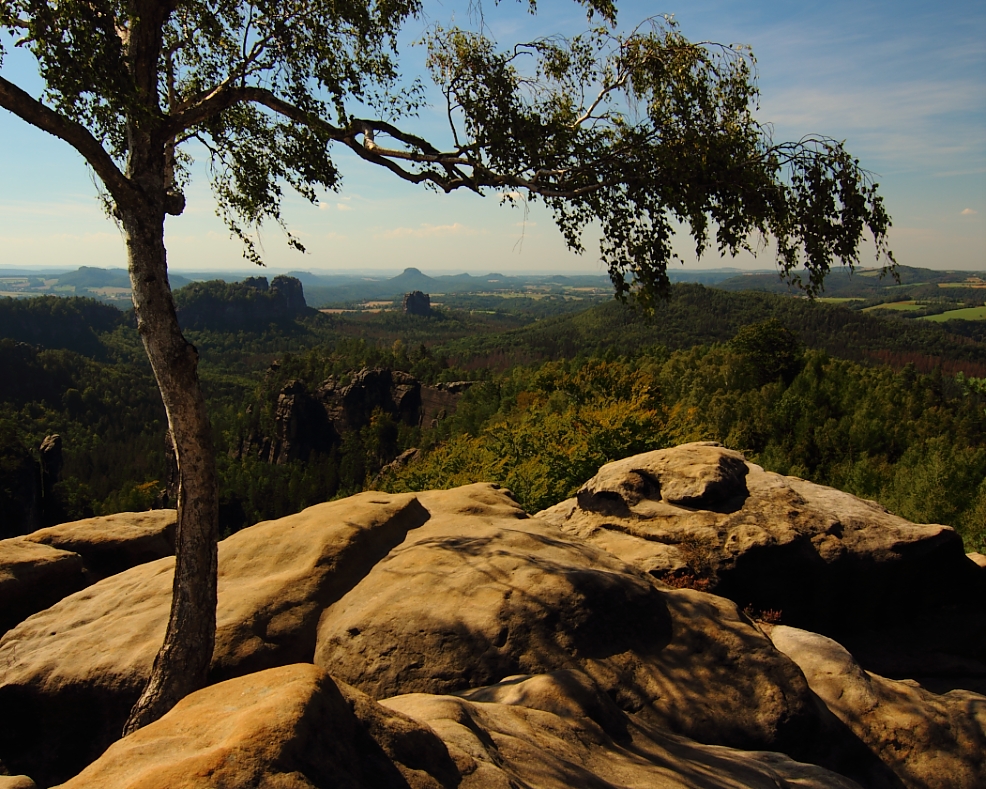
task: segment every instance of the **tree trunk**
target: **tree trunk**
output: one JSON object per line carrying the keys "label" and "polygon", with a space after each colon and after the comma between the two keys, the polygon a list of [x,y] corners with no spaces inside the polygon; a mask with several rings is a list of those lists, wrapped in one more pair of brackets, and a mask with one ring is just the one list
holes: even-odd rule
{"label": "tree trunk", "polygon": [[146,205],[119,207],[127,245],[130,276],[139,331],[162,396],[175,449],[179,473],[178,518],[176,540],[176,558],[171,611],[164,643],[155,659],[149,680],[124,727],[124,736],[161,717],[186,695],[204,686],[211,661],[215,639],[217,587],[218,491],[211,431],[197,371],[198,352],[181,334],[168,279],[164,241],[164,210]]}

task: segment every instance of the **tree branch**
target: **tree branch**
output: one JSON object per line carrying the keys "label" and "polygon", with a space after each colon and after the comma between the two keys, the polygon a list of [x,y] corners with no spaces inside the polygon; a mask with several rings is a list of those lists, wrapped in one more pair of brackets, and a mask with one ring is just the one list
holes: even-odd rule
{"label": "tree branch", "polygon": [[[256,87],[239,87],[224,85],[198,103],[171,117],[161,131],[168,137],[176,136],[194,126],[239,103],[250,102],[260,105],[286,118],[318,130],[330,139],[344,144],[364,160],[384,167],[402,179],[415,184],[430,182],[447,193],[465,187],[477,192],[481,187],[499,188],[523,188],[546,197],[575,198],[612,186],[611,182],[605,181],[569,187],[554,183],[545,183],[539,180],[542,176],[563,174],[562,170],[540,170],[531,178],[515,173],[496,173],[461,152],[441,152],[425,139],[406,132],[385,121],[357,119],[347,128],[340,128],[280,98],[267,89]],[[381,147],[373,139],[377,130],[418,150],[404,150]],[[427,169],[415,172],[401,167],[398,160],[423,165],[436,165],[444,170]],[[473,174],[469,177],[459,168],[468,168]],[[356,139],[363,136],[362,144]]]}
{"label": "tree branch", "polygon": [[121,171],[96,138],[83,126],[47,106],[4,78],[0,75],[0,106],[37,128],[65,141],[81,154],[103,182],[117,203],[130,201],[137,196],[136,189]]}

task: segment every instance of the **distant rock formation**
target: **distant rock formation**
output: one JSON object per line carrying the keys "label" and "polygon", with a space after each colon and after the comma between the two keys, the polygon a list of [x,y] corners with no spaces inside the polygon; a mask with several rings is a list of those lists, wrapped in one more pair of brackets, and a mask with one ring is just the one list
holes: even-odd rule
{"label": "distant rock formation", "polygon": [[54,487],[60,481],[64,462],[62,452],[62,441],[60,435],[55,434],[45,437],[39,448],[39,465],[40,479],[39,490],[41,498],[40,506],[42,523],[47,526],[60,521],[60,504],[56,499]]}
{"label": "distant rock formation", "polygon": [[272,280],[270,286],[271,293],[283,299],[289,312],[295,314],[301,314],[306,311],[307,305],[304,295],[303,286],[300,280],[294,277],[283,275],[279,275]]}
{"label": "distant rock formation", "polygon": [[347,383],[331,378],[323,382],[315,392],[309,392],[304,383],[297,380],[289,381],[278,394],[274,416],[273,436],[265,436],[256,428],[242,438],[231,454],[238,458],[254,456],[273,464],[282,464],[295,460],[307,460],[312,453],[324,453],[340,443],[344,432],[358,430],[369,423],[374,412],[379,411],[388,415],[396,422],[414,426],[433,427],[453,413],[462,394],[472,382],[462,382],[432,386],[423,385],[408,373],[380,368],[363,368],[351,376]]}
{"label": "distant rock formation", "polygon": [[281,465],[294,460],[305,460],[314,452],[327,452],[338,442],[339,436],[321,403],[307,391],[303,383],[295,380],[288,383],[278,396],[274,419],[274,435],[269,443],[266,459],[269,463]]}
{"label": "distant rock formation", "polygon": [[[698,442],[609,464],[572,500],[532,518],[498,485],[479,483],[450,490],[395,494],[368,492],[244,529],[219,543],[218,633],[207,687],[187,697],[162,719],[121,740],[122,724],[147,679],[169,617],[174,559],[165,557],[111,576],[24,619],[0,639],[0,758],[7,771],[29,775],[40,786],[124,788],[138,775],[147,788],[173,786],[176,775],[201,788],[241,784],[459,789],[631,786],[797,789],[973,789],[986,785],[986,697],[968,688],[986,674],[982,606],[986,570],[966,557],[946,527],[913,525],[849,495],[762,470],[722,446]],[[953,628],[956,610],[966,617],[950,646],[941,641],[938,681],[952,683],[949,692],[931,691],[935,676],[886,678],[842,642],[809,630],[757,621],[727,597],[683,586],[685,571],[721,589],[757,591],[757,578],[805,621],[812,615],[828,627],[841,612],[853,631],[883,632],[888,624],[903,622],[898,648],[921,654],[930,616]],[[1,592],[30,582],[0,565]],[[866,575],[891,585],[895,594],[874,594]],[[912,593],[902,587],[905,578],[922,588]]]}
{"label": "distant rock formation", "polygon": [[416,290],[415,291],[404,294],[402,305],[403,313],[412,315],[427,316],[432,314],[430,296],[422,291]]}
{"label": "distant rock formation", "polygon": [[178,318],[183,328],[223,331],[257,331],[266,329],[271,323],[285,323],[293,321],[308,311],[301,281],[293,277],[280,275],[270,285],[265,277],[249,277],[240,282],[228,283],[220,280],[192,283],[176,291],[175,296]]}
{"label": "distant rock formation", "polygon": [[56,493],[55,486],[61,479],[63,464],[61,436],[54,434],[44,438],[35,454],[18,442],[2,448],[4,453],[4,489],[0,489],[0,539],[27,533],[63,520],[62,506]]}

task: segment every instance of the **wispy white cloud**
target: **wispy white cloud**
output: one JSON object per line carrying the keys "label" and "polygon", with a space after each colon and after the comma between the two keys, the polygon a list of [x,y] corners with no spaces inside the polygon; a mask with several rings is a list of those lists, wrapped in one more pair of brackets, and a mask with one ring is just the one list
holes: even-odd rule
{"label": "wispy white cloud", "polygon": [[974,216],[978,214],[978,211],[970,208],[965,208],[959,213],[963,216]]}
{"label": "wispy white cloud", "polygon": [[477,229],[457,222],[449,225],[435,225],[424,223],[415,228],[404,227],[387,230],[382,233],[382,238],[400,238],[404,237],[417,238],[428,238],[458,236],[471,236],[485,234],[489,232],[484,229]]}
{"label": "wispy white cloud", "polygon": [[854,153],[864,149],[868,159],[878,158],[880,167],[896,170],[957,170],[969,172],[969,168],[981,166],[983,155],[981,132],[973,124],[948,122],[969,111],[969,99],[979,88],[968,81],[958,80],[949,83],[935,81],[913,82],[895,86],[861,85],[847,91],[835,85],[810,89],[789,88],[774,92],[764,104],[762,115],[780,130],[798,129],[802,133],[832,133],[847,138]]}

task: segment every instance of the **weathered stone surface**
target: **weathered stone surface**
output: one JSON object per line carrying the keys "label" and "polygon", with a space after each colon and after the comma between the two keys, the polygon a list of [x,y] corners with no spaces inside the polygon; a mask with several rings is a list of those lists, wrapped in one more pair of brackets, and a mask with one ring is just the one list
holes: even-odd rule
{"label": "weathered stone surface", "polygon": [[0,775],[0,789],[37,789],[37,785],[30,777],[22,775],[16,776],[8,776]]}
{"label": "weathered stone surface", "polygon": [[18,538],[0,540],[0,633],[4,632],[32,614],[49,606],[86,585],[83,560],[78,554]]}
{"label": "weathered stone surface", "polygon": [[[798,529],[825,517],[838,523],[853,560],[865,563],[870,552],[893,564],[910,551],[922,562],[940,549],[933,538],[925,555],[906,542],[907,526],[890,520],[891,539],[878,539],[879,526],[854,526],[874,505],[816,492],[739,462],[720,448],[703,444],[675,458],[595,480],[589,510],[572,501],[568,509],[627,528],[601,527],[581,538],[566,518],[561,526],[523,513],[508,491],[487,484],[405,495],[367,493],[243,530],[220,543],[218,631],[210,683],[222,683],[186,700],[181,724],[174,718],[153,737],[114,743],[161,643],[170,605],[173,559],[165,558],[115,574],[28,618],[0,639],[0,771],[21,772],[46,787],[86,768],[125,777],[143,763],[161,786],[218,786],[321,787],[323,762],[343,777],[378,764],[388,779],[353,778],[354,785],[384,785],[392,778],[417,789],[498,787],[731,786],[824,786],[899,789],[937,775],[928,763],[952,771],[955,786],[972,789],[983,779],[966,756],[983,737],[981,697],[957,692],[936,696],[915,686],[865,675],[866,688],[809,688],[816,669],[788,643],[780,650],[731,600],[693,589],[673,589],[642,569],[648,547],[673,549],[686,571],[715,566],[728,577],[731,565],[696,537],[719,533],[722,518],[750,516],[732,523],[737,535],[756,535],[763,550],[805,539]],[[669,511],[683,513],[694,540],[660,543],[640,537]],[[318,723],[326,714],[346,723],[327,730],[337,743],[362,742],[360,746],[323,747]],[[233,752],[259,765],[252,785],[233,771]],[[130,786],[92,771],[71,785]],[[922,750],[922,739],[958,760],[954,771]],[[622,539],[640,553],[600,550],[604,539]],[[277,668],[312,661],[357,691],[310,667]],[[765,501],[763,521],[749,508],[759,495]],[[302,767],[286,769],[301,753],[314,754]],[[58,551],[47,545],[20,540],[29,550]],[[962,554],[961,561],[979,578],[983,571]],[[895,734],[901,725],[915,733],[910,742]],[[178,755],[187,769],[168,774]],[[815,546],[817,563],[832,545]],[[608,506],[631,514],[603,516]],[[907,747],[892,755],[894,737]],[[208,780],[195,771],[217,769]],[[709,450],[714,462],[696,462]]]}
{"label": "weathered stone surface", "polygon": [[564,537],[547,523],[528,518],[507,492],[485,483],[417,495],[432,517],[386,557],[348,595],[322,614],[315,662],[376,698],[416,691],[440,694],[498,682],[505,676],[573,669],[586,672],[626,710],[648,709],[675,730],[695,739],[744,747],[783,747],[803,740],[814,725],[812,703],[800,672],[773,649],[766,638],[727,600],[691,591],[661,591],[652,578],[608,554]]}
{"label": "weathered stone surface", "polygon": [[84,562],[87,580],[93,582],[141,564],[174,554],[177,511],[170,509],[131,513],[121,513],[66,523],[36,531],[23,537],[25,541],[42,544],[79,554]]}
{"label": "weathered stone surface", "polygon": [[382,704],[428,725],[443,739],[463,778],[458,789],[509,789],[520,786],[542,789],[566,789],[570,787],[646,787],[650,789],[738,787],[856,789],[857,783],[817,766],[798,763],[778,753],[741,751],[691,742],[647,721],[627,715],[582,672],[559,671],[548,675],[522,676],[456,696],[412,694],[384,700]]}
{"label": "weathered stone surface", "polygon": [[346,384],[332,377],[322,382],[314,392],[309,392],[304,383],[297,380],[288,381],[277,395],[272,435],[264,435],[258,421],[235,441],[229,452],[233,458],[257,457],[266,462],[280,464],[295,460],[307,460],[312,453],[326,453],[339,444],[344,433],[362,428],[370,422],[375,411],[385,413],[396,422],[414,426],[433,427],[453,413],[462,394],[473,382],[456,382],[427,387],[406,372],[379,368],[364,368],[354,373]]}
{"label": "weathered stone surface", "polygon": [[330,378],[321,385],[317,395],[337,432],[358,429],[369,423],[374,411],[378,409],[400,422],[416,424],[419,418],[421,403],[421,385],[414,377],[404,372],[378,368],[364,368],[353,375],[349,383],[344,385]]}
{"label": "weathered stone surface", "polygon": [[803,671],[812,689],[835,715],[887,765],[894,771],[905,787],[947,789],[986,786],[986,697],[964,690],[956,690],[940,695],[929,692],[913,682],[889,680],[864,670],[840,644],[824,636],[783,626],[770,629],[770,636],[777,647],[795,661]]}
{"label": "weathered stone surface", "polygon": [[[164,636],[170,605],[174,560],[168,557],[112,576],[25,620],[0,641],[0,760],[46,784],[65,779],[88,763],[117,738],[129,710],[138,697]],[[323,609],[344,594],[411,529],[420,525],[429,516],[412,495],[362,494],[344,501],[318,505],[289,518],[261,523],[220,542],[217,635],[211,678],[212,682],[275,666],[313,659],[317,621]]]}
{"label": "weathered stone surface", "polygon": [[436,386],[421,386],[421,409],[418,424],[423,427],[428,428],[436,427],[440,421],[454,414],[462,394],[470,388],[474,382],[459,382],[443,383]]}
{"label": "weathered stone surface", "polygon": [[294,277],[283,275],[278,275],[270,282],[270,291],[282,299],[288,312],[297,315],[304,314],[307,310],[307,305],[301,281]]}
{"label": "weathered stone surface", "polygon": [[338,687],[326,673],[312,665],[298,664],[272,669],[211,686],[184,699],[162,719],[113,744],[97,761],[63,785],[61,789],[127,789],[139,785],[143,789],[205,789],[255,786],[282,789],[377,789],[451,789],[457,784],[457,770],[440,740],[427,728],[378,705],[352,689]]}
{"label": "weathered stone surface", "polygon": [[[799,479],[771,473],[745,461],[742,455],[711,442],[701,442],[648,453],[608,464],[571,499],[542,512],[537,517],[635,564],[653,575],[679,585],[689,583],[727,597],[752,610],[780,612],[783,622],[834,635],[862,632],[927,613],[936,617],[962,600],[982,600],[984,591],[982,575],[964,554],[959,536],[948,526],[914,524],[893,515],[875,503]],[[986,619],[966,619],[973,632],[965,648],[974,656],[986,656]]]}
{"label": "weathered stone surface", "polygon": [[176,514],[172,509],[143,513],[124,513],[67,523],[39,530],[24,536],[0,541],[0,634],[37,612],[102,578],[139,564],[174,554],[174,531]]}

